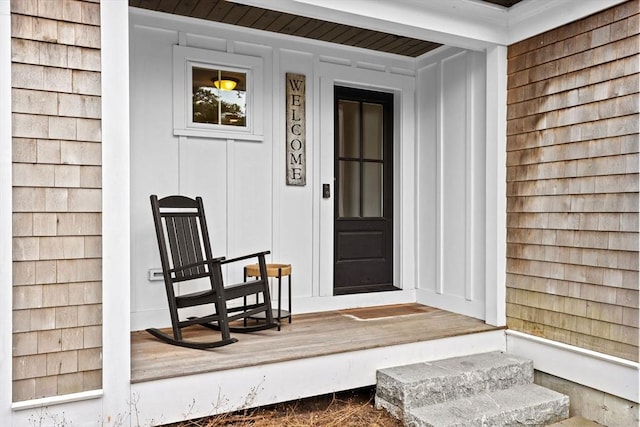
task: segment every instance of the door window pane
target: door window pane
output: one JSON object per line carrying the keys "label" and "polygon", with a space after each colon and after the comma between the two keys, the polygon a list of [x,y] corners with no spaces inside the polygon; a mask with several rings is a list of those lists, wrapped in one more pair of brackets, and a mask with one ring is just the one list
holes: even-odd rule
{"label": "door window pane", "polygon": [[363,217],[383,217],[383,166],[381,163],[365,162],[363,164],[363,203],[362,209],[363,211]]}
{"label": "door window pane", "polygon": [[366,159],[370,159],[381,160],[383,151],[383,108],[382,104],[362,103],[363,119],[363,157]]}
{"label": "door window pane", "polygon": [[339,129],[341,129],[339,136],[339,157],[346,157],[357,158],[360,154],[360,113],[359,102],[352,101],[340,100],[338,108]]}
{"label": "door window pane", "polygon": [[192,119],[193,123],[224,125],[246,127],[246,102],[247,78],[246,73],[219,69],[192,67],[193,115]]}
{"label": "door window pane", "polygon": [[360,166],[358,162],[352,161],[340,161],[339,163],[339,186],[338,193],[339,197],[338,204],[339,217],[360,217]]}

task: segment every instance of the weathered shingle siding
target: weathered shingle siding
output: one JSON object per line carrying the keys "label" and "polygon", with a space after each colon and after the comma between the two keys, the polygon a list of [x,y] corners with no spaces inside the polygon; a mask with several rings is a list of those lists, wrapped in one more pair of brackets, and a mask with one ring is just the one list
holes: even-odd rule
{"label": "weathered shingle siding", "polygon": [[102,388],[101,227],[101,154],[100,1],[52,0],[11,0],[12,44],[13,234],[13,400],[20,401]]}
{"label": "weathered shingle siding", "polygon": [[633,0],[597,14],[510,46],[508,53],[507,228],[507,315],[509,328],[630,360],[638,361],[638,298],[639,122],[639,0]]}

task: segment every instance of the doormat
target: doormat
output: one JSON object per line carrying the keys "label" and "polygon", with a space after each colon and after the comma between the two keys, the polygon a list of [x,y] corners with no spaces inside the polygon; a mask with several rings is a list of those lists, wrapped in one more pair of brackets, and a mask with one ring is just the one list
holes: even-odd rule
{"label": "doormat", "polygon": [[433,308],[428,307],[415,304],[400,304],[398,305],[392,305],[372,307],[359,308],[343,310],[339,311],[339,313],[356,320],[363,321],[402,316],[421,314],[433,311]]}

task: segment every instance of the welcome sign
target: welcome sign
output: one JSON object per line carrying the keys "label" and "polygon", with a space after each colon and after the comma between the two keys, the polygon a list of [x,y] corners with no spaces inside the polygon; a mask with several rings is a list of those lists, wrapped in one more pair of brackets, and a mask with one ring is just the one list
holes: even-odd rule
{"label": "welcome sign", "polygon": [[287,177],[286,181],[287,185],[291,185],[302,186],[306,185],[306,131],[305,108],[305,92],[306,80],[305,76],[300,74],[286,73],[285,83],[286,85],[286,149]]}

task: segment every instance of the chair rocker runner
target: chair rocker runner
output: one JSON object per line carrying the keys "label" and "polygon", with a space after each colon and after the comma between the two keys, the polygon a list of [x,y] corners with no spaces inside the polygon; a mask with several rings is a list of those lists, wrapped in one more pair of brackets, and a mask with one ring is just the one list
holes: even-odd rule
{"label": "chair rocker runner", "polygon": [[[207,349],[226,345],[238,341],[230,336],[230,332],[247,332],[279,327],[279,323],[274,320],[272,312],[265,258],[269,251],[252,254],[231,259],[213,258],[205,217],[203,204],[201,196],[194,199],[182,196],[170,196],[159,199],[155,194],[150,197],[172,327],[172,336],[156,328],[146,329],[150,334],[170,344],[197,349]],[[222,274],[222,265],[256,257],[264,279],[251,280],[225,287]],[[185,340],[181,329],[192,325],[198,325],[219,331],[222,335],[219,340],[206,342]],[[199,279],[208,279],[209,288],[201,291],[182,294],[176,292],[176,284]],[[254,326],[231,327],[230,322],[248,317],[265,312],[266,323]],[[182,318],[179,309],[197,306],[209,306],[213,309],[209,315]],[[252,296],[255,303],[242,303],[248,296]],[[240,303],[230,306],[226,303],[237,299]]]}

